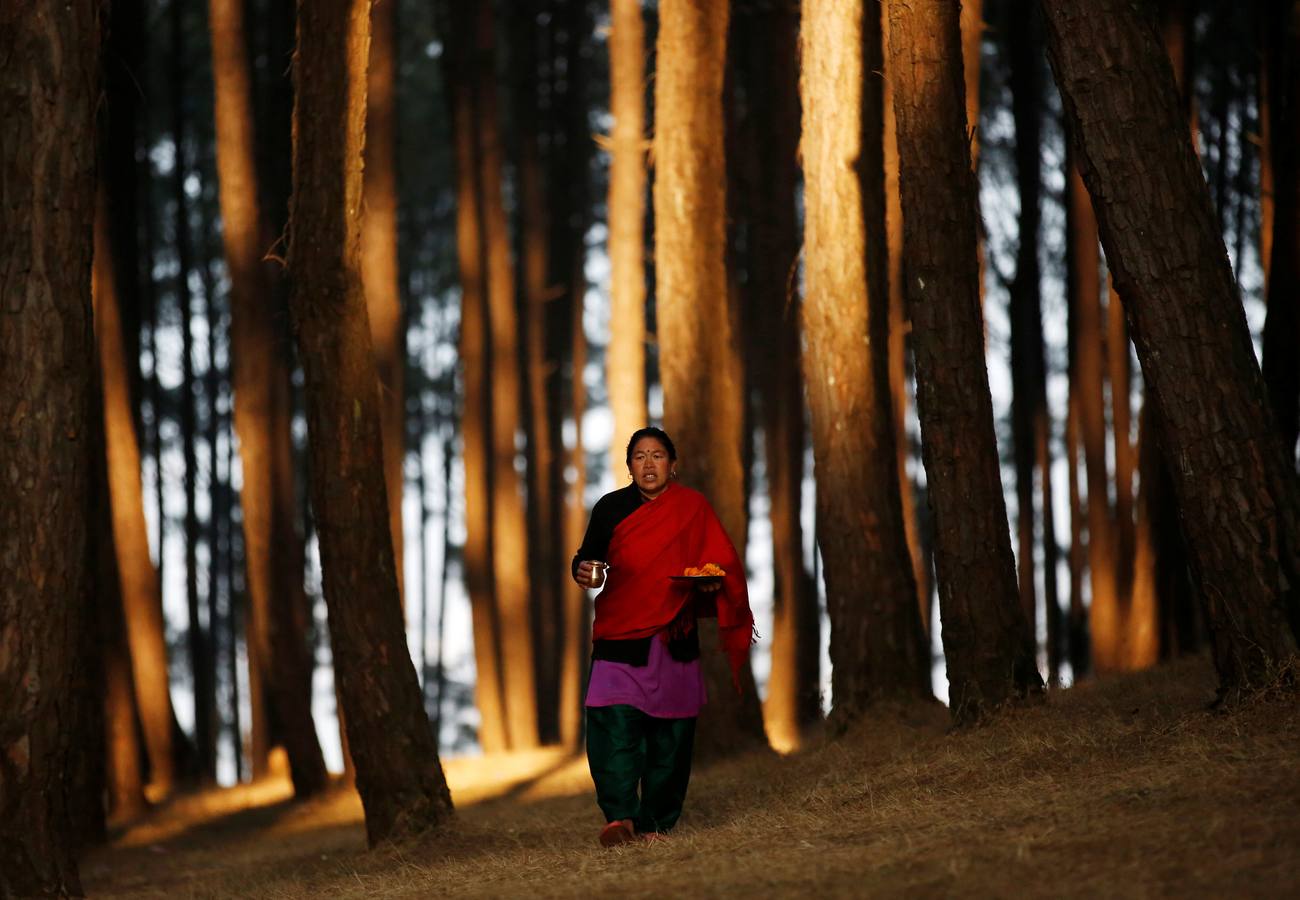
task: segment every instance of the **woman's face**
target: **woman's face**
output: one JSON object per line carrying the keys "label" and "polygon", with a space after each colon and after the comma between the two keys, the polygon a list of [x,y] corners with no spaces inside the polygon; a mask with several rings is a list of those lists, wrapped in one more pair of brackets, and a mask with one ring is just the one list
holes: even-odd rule
{"label": "woman's face", "polygon": [[632,448],[629,470],[634,482],[643,495],[650,498],[656,497],[668,486],[673,465],[666,448],[659,440],[653,437],[642,437]]}

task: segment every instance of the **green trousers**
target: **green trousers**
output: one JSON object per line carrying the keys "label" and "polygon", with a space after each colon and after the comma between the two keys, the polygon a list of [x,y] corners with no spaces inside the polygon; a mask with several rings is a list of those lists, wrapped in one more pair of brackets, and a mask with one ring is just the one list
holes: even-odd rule
{"label": "green trousers", "polygon": [[638,832],[667,832],[675,825],[681,813],[689,781],[696,718],[666,719],[653,717],[630,705],[587,708],[587,753],[598,804],[608,821],[632,819]]}

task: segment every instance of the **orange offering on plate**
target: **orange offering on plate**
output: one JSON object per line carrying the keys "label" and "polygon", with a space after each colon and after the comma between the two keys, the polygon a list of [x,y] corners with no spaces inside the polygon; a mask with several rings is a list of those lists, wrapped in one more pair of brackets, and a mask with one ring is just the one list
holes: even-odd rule
{"label": "orange offering on plate", "polygon": [[718,565],[713,563],[707,563],[700,567],[687,567],[684,571],[684,575],[690,577],[713,576],[725,576],[726,573],[724,569]]}

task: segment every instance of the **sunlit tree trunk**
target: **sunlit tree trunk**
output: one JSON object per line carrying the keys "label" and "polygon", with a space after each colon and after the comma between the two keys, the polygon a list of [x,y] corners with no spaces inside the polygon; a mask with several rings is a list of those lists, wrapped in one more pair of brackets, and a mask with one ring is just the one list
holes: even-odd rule
{"label": "sunlit tree trunk", "polygon": [[805,227],[806,295],[802,305],[806,347],[803,364],[809,399],[817,490],[818,542],[823,556],[829,612],[834,716],[844,723],[883,695],[929,696],[929,665],[918,637],[921,621],[903,524],[888,377],[888,302],[883,153],[883,100],[881,80],[870,75],[881,68],[881,4],[804,0],[801,22],[803,127],[801,150],[805,175]]}
{"label": "sunlit tree trunk", "polygon": [[[243,12],[241,0],[210,0],[218,168],[226,258],[231,284],[231,333],[235,424],[238,431],[243,477],[241,493],[250,612],[248,634],[250,678],[256,677],[259,691],[253,714],[264,719],[255,732],[252,763],[255,776],[265,774],[269,747],[263,703],[272,697],[281,739],[284,743],[297,796],[306,796],[326,786],[327,774],[311,714],[310,679],[312,661],[304,619],[305,605],[302,584],[302,541],[292,526],[293,494],[287,379],[277,360],[283,355],[275,321],[277,304],[262,257],[261,221]],[[280,561],[285,556],[296,561],[296,566]]]}
{"label": "sunlit tree trunk", "polygon": [[969,142],[972,171],[978,171],[980,142],[979,129],[982,44],[984,27],[984,0],[964,0],[960,5],[959,23],[961,46],[962,74],[965,91],[965,118],[967,133],[972,136]]}
{"label": "sunlit tree trunk", "polygon": [[0,206],[0,265],[7,298],[0,312],[0,469],[8,473],[0,482],[0,602],[4,650],[0,658],[0,817],[0,897],[81,896],[68,791],[86,735],[78,734],[73,683],[92,583],[88,569],[95,437],[91,281],[95,187],[95,115],[99,100],[99,3],[41,1],[0,7],[0,118],[7,132],[0,154],[4,201]]}
{"label": "sunlit tree trunk", "polygon": [[[728,16],[726,0],[705,4],[684,0],[661,2],[655,87],[655,267],[660,365],[664,394],[664,425],[679,449],[681,480],[706,493],[736,547],[744,547],[746,512],[741,454],[743,411],[739,366],[733,364],[739,336],[733,333],[725,267],[725,171],[722,96]],[[734,752],[750,741],[765,742],[760,706],[747,666],[743,682],[744,694],[737,698],[723,654],[705,651],[704,664],[711,702],[697,732],[697,747],[705,756]],[[717,631],[705,627],[705,644]]]}
{"label": "sunlit tree trunk", "polygon": [[500,626],[501,652],[508,663],[501,668],[509,748],[525,749],[539,744],[535,669],[530,617],[525,509],[515,468],[516,436],[520,429],[521,408],[517,312],[508,223],[503,195],[503,157],[496,99],[494,33],[491,3],[477,6],[475,80],[477,107],[478,158],[487,277],[488,338],[491,348],[492,393],[490,443],[492,533],[493,551],[491,561]]}
{"label": "sunlit tree trunk", "polygon": [[396,95],[398,0],[376,0],[372,7],[372,43],[369,57],[362,229],[362,273],[378,375],[385,479],[399,593],[404,595],[402,506],[405,429],[403,382],[405,349],[399,288],[397,212]]}
{"label": "sunlit tree trunk", "polygon": [[896,119],[893,98],[893,75],[890,65],[888,16],[882,16],[882,31],[884,46],[883,111],[886,242],[888,255],[889,322],[888,329],[889,383],[895,433],[895,450],[903,518],[917,591],[923,629],[924,653],[929,656],[928,640],[931,592],[930,565],[921,535],[917,501],[917,485],[908,472],[907,463],[912,456],[911,439],[906,426],[910,383],[907,360],[910,323],[906,315],[903,276],[903,232]]}
{"label": "sunlit tree trunk", "polygon": [[[570,747],[577,747],[582,735],[583,707],[591,629],[590,609],[585,591],[573,583],[566,566],[560,580],[559,591],[563,620],[560,668],[560,686],[558,723],[561,743]],[[583,324],[582,292],[575,291],[570,309],[571,406],[574,426],[573,443],[567,454],[568,467],[573,471],[573,480],[564,492],[561,514],[565,546],[581,547],[587,519],[587,511],[583,500],[587,479],[587,469],[582,437],[582,421],[587,407],[587,396],[582,374],[586,365],[587,347]]]}
{"label": "sunlit tree trunk", "polygon": [[747,263],[752,305],[752,333],[747,343],[764,433],[774,576],[774,614],[771,641],[771,672],[763,714],[768,735],[774,745],[785,750],[799,745],[808,726],[821,719],[819,688],[820,625],[817,594],[803,559],[803,533],[800,517],[805,438],[803,388],[799,365],[801,352],[800,302],[794,277],[801,244],[795,205],[799,176],[797,153],[800,117],[798,86],[798,12],[792,8],[746,10],[732,30],[742,45],[737,48],[750,118],[750,135],[762,134],[763,140],[745,140],[754,162],[753,183],[763,189],[747,191],[748,213]]}
{"label": "sunlit tree trunk", "polygon": [[927,4],[913,8],[903,0],[890,0],[889,13],[901,174],[908,306],[913,324],[923,454],[936,533],[936,561],[952,714],[957,722],[969,721],[1042,687],[1035,665],[1032,637],[1019,604],[998,465],[979,306],[975,183],[972,179],[963,118],[960,37],[956,9],[949,4]]}
{"label": "sunlit tree trunk", "polygon": [[366,0],[316,0],[299,4],[298,49],[294,58],[294,169],[289,254],[290,302],[305,379],[312,503],[319,536],[334,663],[347,720],[348,737],[370,843],[406,837],[445,822],[453,809],[406,644],[387,510],[376,383],[367,312],[360,276],[360,212],[370,3]]}
{"label": "sunlit tree trunk", "polygon": [[486,268],[475,122],[478,116],[473,77],[473,20],[466,5],[448,3],[447,77],[456,173],[456,235],[461,294],[459,357],[463,383],[463,400],[461,429],[465,487],[466,534],[463,561],[466,586],[470,599],[476,669],[475,698],[480,713],[479,742],[485,753],[509,748],[501,677],[502,657],[491,560],[494,554],[491,527],[490,471],[488,458],[492,400],[488,382],[491,359],[487,342]]}
{"label": "sunlit tree trunk", "polygon": [[[1181,515],[1204,595],[1222,689],[1230,692],[1262,683],[1297,652],[1300,606],[1295,587],[1300,576],[1300,492],[1291,458],[1282,453],[1231,271],[1194,150],[1189,140],[1175,82],[1152,21],[1125,3],[1108,0],[1084,6],[1072,0],[1044,0],[1051,62],[1062,92],[1080,169],[1098,206],[1101,233],[1137,347],[1167,458],[1179,460],[1172,472]],[[1214,384],[1215,390],[1186,390],[1192,384]],[[1092,52],[1097,45],[1109,48],[1105,61]]]}
{"label": "sunlit tree trunk", "polygon": [[645,314],[646,280],[644,257],[644,234],[646,201],[645,76],[645,33],[640,0],[611,0],[611,24],[609,37],[610,73],[610,111],[614,122],[611,135],[608,212],[610,273],[610,337],[607,353],[607,376],[609,403],[614,422],[610,470],[622,474],[625,464],[623,443],[630,434],[648,421],[645,374]]}
{"label": "sunlit tree trunk", "polygon": [[1264,325],[1262,371],[1284,450],[1294,469],[1297,440],[1300,435],[1300,303],[1300,2],[1277,2],[1268,6],[1265,48],[1267,66],[1267,114],[1269,118],[1269,152],[1272,192],[1267,300],[1267,313]]}

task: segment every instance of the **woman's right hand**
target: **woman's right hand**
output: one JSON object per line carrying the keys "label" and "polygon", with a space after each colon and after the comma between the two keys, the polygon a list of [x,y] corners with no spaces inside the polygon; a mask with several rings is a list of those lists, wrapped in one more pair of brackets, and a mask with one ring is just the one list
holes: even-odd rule
{"label": "woman's right hand", "polygon": [[575,581],[578,585],[586,589],[597,589],[603,585],[605,566],[595,561],[582,561],[578,563]]}

